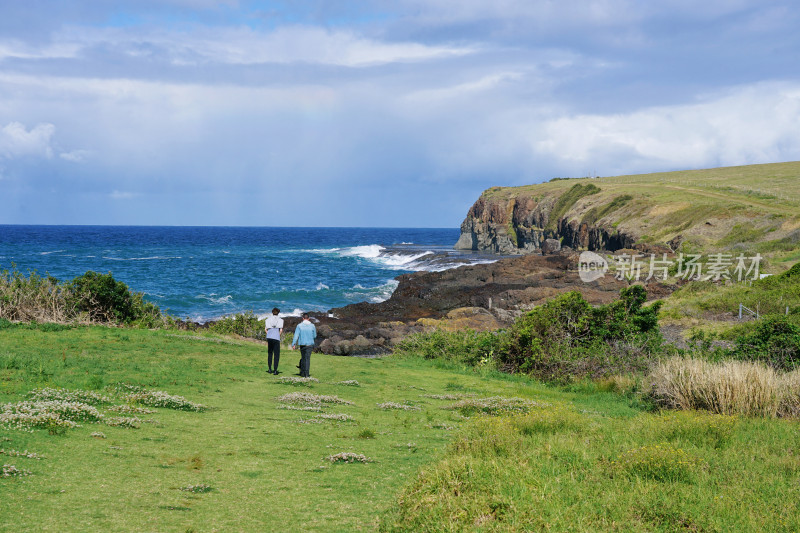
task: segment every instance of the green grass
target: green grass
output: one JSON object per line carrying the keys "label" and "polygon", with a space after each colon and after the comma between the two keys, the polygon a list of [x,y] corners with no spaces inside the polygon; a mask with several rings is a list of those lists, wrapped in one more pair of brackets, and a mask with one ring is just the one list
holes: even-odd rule
{"label": "green grass", "polygon": [[757,281],[745,283],[734,282],[723,285],[713,283],[709,281],[698,281],[689,283],[665,299],[660,314],[660,319],[696,327],[698,331],[717,334],[725,338],[732,339],[750,329],[754,323],[733,321],[737,317],[740,303],[752,310],[757,310],[761,315],[776,314],[785,314],[787,306],[790,312],[790,320],[800,324],[800,276],[794,274],[800,267],[795,266],[792,270]]}
{"label": "green grass", "polygon": [[[21,401],[30,390],[43,387],[106,390],[106,386],[122,381],[175,394],[211,407],[202,413],[157,409],[155,414],[138,416],[159,421],[134,430],[89,423],[60,435],[0,429],[0,449],[39,453],[41,460],[4,454],[1,461],[32,473],[26,477],[0,478],[0,531],[376,531],[510,531],[548,529],[554,531],[673,531],[679,528],[712,531],[790,531],[800,529],[800,464],[795,456],[800,444],[796,421],[735,419],[698,413],[655,414],[644,411],[637,398],[603,391],[591,383],[551,388],[523,377],[471,369],[454,362],[423,360],[414,356],[367,359],[312,355],[311,374],[320,381],[291,387],[265,372],[266,348],[256,344],[173,332],[79,327],[60,331],[20,328],[0,329],[0,403]],[[279,396],[303,393],[338,397],[352,404],[323,404],[322,411],[281,410]],[[300,356],[286,349],[280,360],[284,377],[292,374]],[[373,461],[334,462],[326,458],[345,452]],[[481,412],[524,412],[497,418],[479,416]],[[387,402],[418,409],[380,409]]]}
{"label": "green grass", "polygon": [[[158,425],[144,424],[137,430],[86,424],[59,437],[41,430],[31,433],[0,429],[0,449],[35,451],[46,458],[42,460],[2,456],[2,461],[34,472],[25,478],[0,479],[3,507],[0,531],[188,531],[286,531],[289,524],[298,531],[349,531],[372,528],[378,510],[391,505],[397,492],[424,465],[439,457],[455,431],[465,423],[457,414],[440,408],[448,402],[423,396],[448,393],[452,389],[482,395],[534,393],[536,386],[519,384],[518,380],[484,380],[478,375],[436,369],[412,359],[365,359],[312,355],[311,372],[321,382],[299,387],[288,386],[266,372],[266,348],[256,344],[192,336],[176,336],[175,332],[96,328],[52,332],[18,328],[0,330],[0,403],[21,401],[29,390],[48,386],[72,389],[100,388],[121,381],[169,392],[213,408],[201,413],[157,409]],[[353,405],[332,405],[319,412],[279,409],[278,396],[298,391],[341,397]],[[324,459],[340,452],[359,453],[376,460],[372,463],[332,464]],[[280,362],[284,377],[293,374],[300,353],[284,350]],[[323,413],[351,415],[354,421],[323,420],[319,423],[299,423]],[[420,410],[380,410],[379,402],[413,403]],[[181,489],[202,484],[212,489],[200,494]],[[106,439],[91,438],[96,430],[105,433]],[[356,379],[359,386],[335,384]]]}
{"label": "green grass", "polygon": [[791,450],[800,443],[795,422],[742,419],[699,413],[641,414],[634,417],[613,418],[594,411],[575,411],[565,407],[552,407],[520,418],[484,419],[469,427],[441,461],[424,469],[398,498],[398,505],[383,514],[380,531],[753,531],[797,531],[800,526],[798,474],[800,467]]}

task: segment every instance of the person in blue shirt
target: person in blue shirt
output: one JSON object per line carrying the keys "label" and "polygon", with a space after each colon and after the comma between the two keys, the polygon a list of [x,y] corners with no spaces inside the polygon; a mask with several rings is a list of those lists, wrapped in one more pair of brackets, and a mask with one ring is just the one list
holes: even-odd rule
{"label": "person in blue shirt", "polygon": [[310,377],[310,359],[311,353],[315,344],[316,334],[316,329],[314,325],[310,320],[308,313],[302,315],[303,321],[296,327],[291,346],[292,351],[299,345],[301,354],[300,365],[300,377]]}

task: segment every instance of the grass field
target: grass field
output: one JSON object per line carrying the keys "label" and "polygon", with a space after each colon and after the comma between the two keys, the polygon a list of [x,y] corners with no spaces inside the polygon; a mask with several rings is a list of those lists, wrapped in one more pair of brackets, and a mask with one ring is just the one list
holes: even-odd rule
{"label": "grass field", "polygon": [[[368,359],[312,355],[311,374],[320,381],[295,385],[265,373],[265,349],[260,345],[216,337],[180,336],[174,332],[92,327],[55,331],[15,328],[0,330],[0,403],[20,402],[29,391],[46,387],[107,391],[106,387],[120,381],[167,392],[210,407],[201,413],[160,408],[140,418],[158,420],[133,430],[88,422],[61,435],[0,429],[1,461],[31,475],[0,478],[0,531],[517,531],[540,530],[565,531],[797,531],[800,527],[800,428],[795,421],[736,418],[697,413],[651,413],[637,400],[590,384],[554,389],[525,378],[445,366],[413,357]],[[300,392],[337,397],[352,404],[323,404],[319,411],[279,408],[304,406],[278,397]],[[362,454],[373,462],[333,463],[325,458],[344,452]],[[282,378],[293,374],[299,355],[285,350],[281,361]],[[506,416],[480,416],[503,408],[520,411]]]}

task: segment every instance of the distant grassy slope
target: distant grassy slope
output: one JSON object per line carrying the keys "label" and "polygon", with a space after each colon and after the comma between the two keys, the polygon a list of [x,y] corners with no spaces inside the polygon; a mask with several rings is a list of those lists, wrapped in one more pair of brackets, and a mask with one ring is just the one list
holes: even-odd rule
{"label": "distant grassy slope", "polygon": [[798,261],[800,255],[800,162],[770,164],[610,177],[554,180],[547,183],[517,187],[494,187],[484,192],[483,199],[494,204],[521,198],[530,198],[539,203],[559,197],[577,185],[593,184],[601,191],[582,197],[563,214],[566,218],[614,228],[618,231],[636,235],[641,242],[665,243],[680,235],[686,249],[719,249],[756,251],[773,256],[780,261]]}

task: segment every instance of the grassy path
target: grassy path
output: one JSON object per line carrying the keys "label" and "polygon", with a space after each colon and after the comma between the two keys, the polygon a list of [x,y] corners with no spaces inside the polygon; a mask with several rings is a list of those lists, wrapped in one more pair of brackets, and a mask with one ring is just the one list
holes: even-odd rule
{"label": "grassy path", "polygon": [[[288,385],[264,372],[265,351],[258,346],[223,344],[171,337],[159,333],[91,328],[49,333],[34,331],[5,331],[0,338],[0,401],[19,401],[23,392],[40,386],[84,387],[89,383],[128,381],[177,394],[214,408],[201,414],[160,409],[152,416],[159,424],[143,424],[139,430],[88,424],[63,436],[0,430],[0,448],[35,451],[46,459],[2,458],[34,473],[28,477],[0,481],[1,531],[353,531],[374,528],[378,512],[392,504],[394,496],[423,464],[436,460],[463,421],[439,407],[448,402],[425,397],[455,391],[486,395],[519,391],[519,384],[462,376],[409,361],[312,356],[312,374],[321,381],[307,386]],[[354,421],[318,421],[319,412],[278,409],[280,395],[301,392],[337,396],[353,404],[324,407],[324,414],[348,414]],[[368,464],[332,464],[323,459],[339,452],[361,453],[376,461]],[[299,356],[286,350],[282,358],[283,378],[295,369]],[[382,410],[376,405],[383,402],[412,403],[418,410]],[[212,487],[210,492],[197,494],[180,489],[200,485]],[[358,380],[359,387],[334,384],[346,380]],[[96,430],[105,433],[106,439],[91,438]]]}

